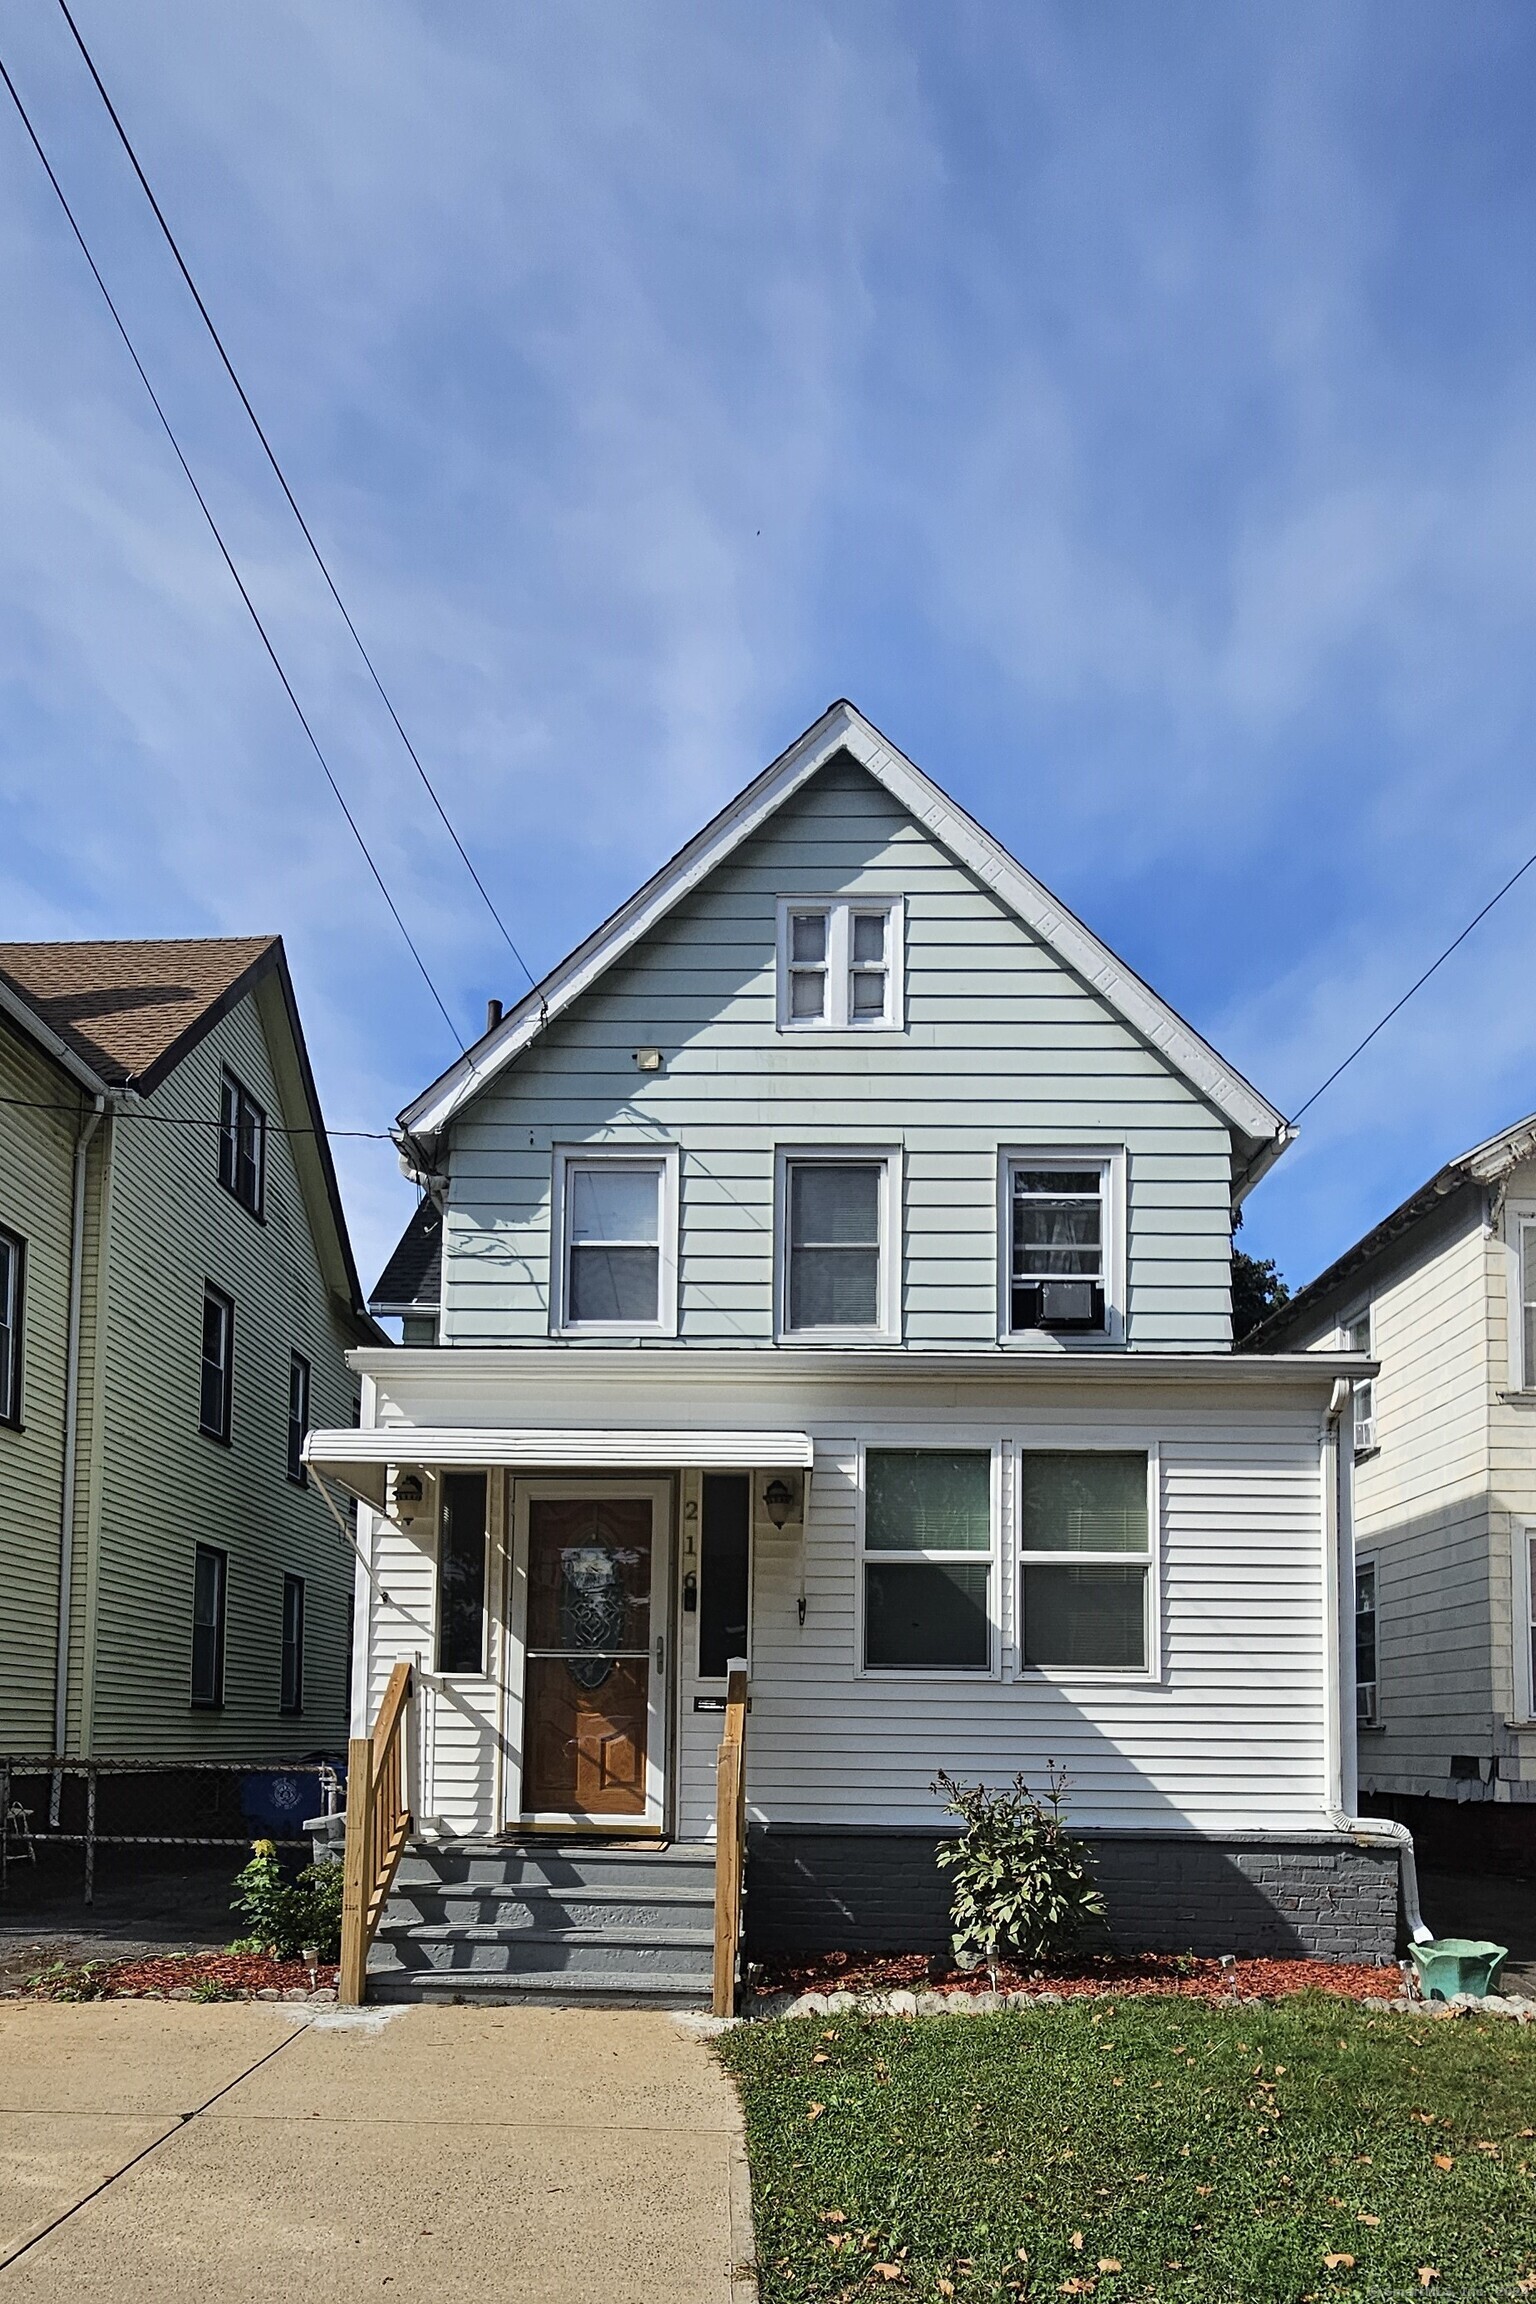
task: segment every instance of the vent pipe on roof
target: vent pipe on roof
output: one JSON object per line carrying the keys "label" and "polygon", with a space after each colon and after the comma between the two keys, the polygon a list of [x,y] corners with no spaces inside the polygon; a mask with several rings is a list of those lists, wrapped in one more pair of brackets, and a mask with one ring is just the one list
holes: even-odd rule
{"label": "vent pipe on roof", "polygon": [[486,1033],[492,1032],[499,1026],[503,1016],[503,1002],[497,998],[492,998],[487,1001],[486,1018]]}

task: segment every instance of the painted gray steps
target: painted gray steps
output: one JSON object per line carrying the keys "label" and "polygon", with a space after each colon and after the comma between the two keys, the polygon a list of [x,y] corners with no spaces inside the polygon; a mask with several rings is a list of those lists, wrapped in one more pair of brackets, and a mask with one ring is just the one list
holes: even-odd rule
{"label": "painted gray steps", "polygon": [[367,1995],[370,2004],[472,2003],[489,2006],[523,2005],[613,2008],[641,2007],[695,2011],[709,2007],[711,1995],[709,1980],[655,1971],[634,1982],[621,1974],[408,1969],[388,1961],[376,1966],[370,1959]]}
{"label": "painted gray steps", "polygon": [[695,1888],[526,1886],[466,1882],[397,1884],[388,1905],[389,1928],[432,1924],[513,1931],[573,1929],[611,1932],[616,1938],[677,1926],[713,1929],[713,1895]]}
{"label": "painted gray steps", "polygon": [[478,1885],[496,1889],[547,1888],[692,1888],[702,1895],[713,1896],[715,1867],[712,1848],[696,1846],[627,1849],[588,1845],[504,1843],[415,1843],[404,1852],[396,1877],[396,1889],[458,1885]]}
{"label": "painted gray steps", "polygon": [[445,1970],[468,1969],[560,1975],[598,1973],[616,1979],[666,1972],[708,1978],[712,1968],[713,1936],[703,1929],[669,1928],[621,1934],[608,1930],[476,1927],[426,1924],[388,1927],[387,1942],[392,1957],[404,1968]]}

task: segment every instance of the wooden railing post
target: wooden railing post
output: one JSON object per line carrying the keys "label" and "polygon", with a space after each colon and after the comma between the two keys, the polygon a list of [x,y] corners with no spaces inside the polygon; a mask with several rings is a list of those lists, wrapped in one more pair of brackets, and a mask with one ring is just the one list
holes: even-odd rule
{"label": "wooden railing post", "polygon": [[745,1850],[745,1747],[749,1673],[744,1660],[732,1659],[729,1667],[724,1731],[717,1755],[716,1786],[716,1877],[712,2008],[718,2018],[735,2013]]}
{"label": "wooden railing post", "polygon": [[343,2005],[360,2006],[365,1997],[368,1954],[411,1824],[403,1744],[412,1727],[412,1666],[402,1661],[394,1667],[371,1735],[350,1740],[344,1857],[341,1951],[337,2000]]}

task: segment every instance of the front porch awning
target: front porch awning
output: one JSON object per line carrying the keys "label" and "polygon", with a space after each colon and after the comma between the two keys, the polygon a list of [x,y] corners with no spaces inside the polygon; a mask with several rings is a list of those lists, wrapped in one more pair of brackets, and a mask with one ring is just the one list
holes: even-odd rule
{"label": "front porch awning", "polygon": [[374,1429],[315,1430],[307,1434],[303,1460],[377,1510],[385,1509],[388,1467],[398,1465],[452,1470],[501,1468],[611,1472],[621,1470],[667,1471],[684,1468],[812,1470],[814,1445],[806,1432],[704,1429],[581,1429],[399,1426]]}

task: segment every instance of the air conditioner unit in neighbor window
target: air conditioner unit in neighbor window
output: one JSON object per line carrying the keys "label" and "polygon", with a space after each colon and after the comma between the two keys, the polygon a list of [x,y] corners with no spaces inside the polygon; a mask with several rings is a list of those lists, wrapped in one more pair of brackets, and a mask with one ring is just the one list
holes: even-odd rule
{"label": "air conditioner unit in neighbor window", "polygon": [[1357,1682],[1356,1691],[1357,1725],[1361,1727],[1374,1727],[1377,1723],[1377,1683],[1372,1682]]}
{"label": "air conditioner unit in neighbor window", "polygon": [[1374,1415],[1357,1415],[1354,1424],[1354,1450],[1357,1455],[1374,1450],[1377,1446]]}

